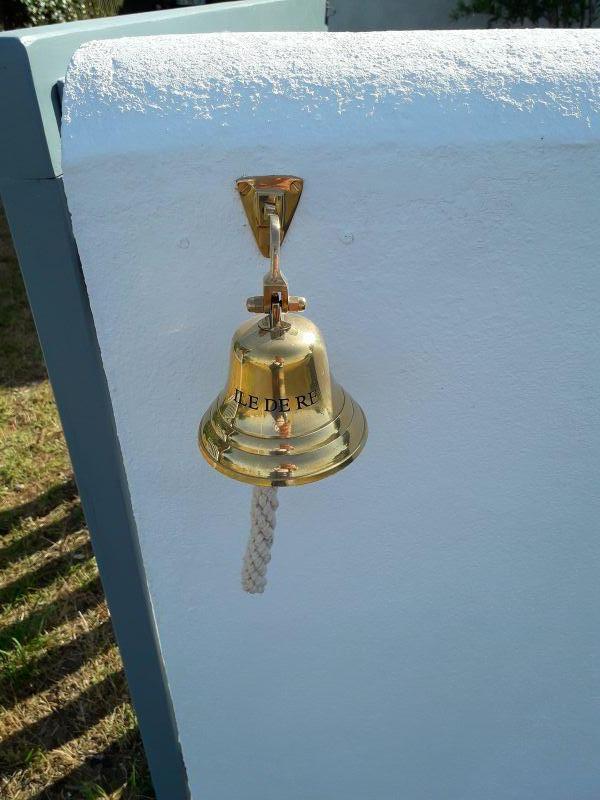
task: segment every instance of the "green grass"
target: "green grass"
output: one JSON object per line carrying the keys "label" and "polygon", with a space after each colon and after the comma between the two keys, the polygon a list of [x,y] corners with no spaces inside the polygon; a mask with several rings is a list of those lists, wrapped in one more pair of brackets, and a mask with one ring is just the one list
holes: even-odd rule
{"label": "green grass", "polygon": [[60,425],[16,260],[0,209],[0,744],[0,798],[10,800],[143,800],[154,797],[142,747],[123,672]]}

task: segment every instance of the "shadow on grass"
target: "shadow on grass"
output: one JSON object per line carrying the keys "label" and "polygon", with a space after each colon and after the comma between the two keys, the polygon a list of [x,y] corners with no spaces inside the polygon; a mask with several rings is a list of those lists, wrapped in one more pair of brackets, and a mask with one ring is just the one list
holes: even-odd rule
{"label": "shadow on grass", "polygon": [[[132,730],[120,738],[112,742],[107,748],[96,754],[87,757],[81,765],[62,778],[30,798],[30,800],[62,800],[62,798],[79,798],[83,796],[83,787],[101,788],[105,793],[110,795],[120,789],[126,783],[131,793],[122,796],[135,797],[139,800],[153,800],[154,796],[147,770],[140,774],[138,765],[144,763],[143,747],[137,730]],[[99,793],[93,796],[103,796]]]}
{"label": "shadow on grass", "polygon": [[35,607],[25,618],[3,628],[0,632],[0,650],[10,650],[14,645],[15,641],[24,646],[48,630],[96,607],[103,602],[104,598],[100,580],[97,575],[87,583],[71,592],[48,603]]}
{"label": "shadow on grass", "polygon": [[[18,506],[0,512],[0,534],[9,532],[15,526],[27,518],[44,517],[65,501],[70,501],[76,498],[78,493],[76,484],[73,478],[52,487],[42,494],[31,500]],[[0,554],[4,551],[0,550]]]}
{"label": "shadow on grass", "polygon": [[3,699],[3,706],[8,708],[36,694],[47,690],[81,667],[89,660],[106,651],[113,643],[112,624],[107,620],[91,630],[83,633],[67,643],[54,647],[35,659],[31,659],[20,667],[0,678],[0,695]]}
{"label": "shadow on grass", "polygon": [[78,547],[54,558],[41,565],[38,569],[30,571],[4,586],[0,591],[0,605],[15,603],[33,590],[38,590],[49,585],[58,577],[67,577],[73,570],[93,557],[91,543],[88,541]]}
{"label": "shadow on grass", "polygon": [[21,536],[17,539],[4,547],[0,547],[0,570],[5,568],[18,559],[38,553],[54,545],[67,535],[81,531],[85,526],[85,520],[80,504],[70,508],[64,516],[55,521],[39,527]]}
{"label": "shadow on grass", "polygon": [[46,379],[46,369],[14,249],[3,210],[0,204],[0,284],[2,288],[0,295],[0,386],[15,387]]}
{"label": "shadow on grass", "polygon": [[[66,643],[52,647],[44,634],[103,604],[104,596],[98,575],[68,592],[59,580],[92,556],[88,544],[72,553],[61,553],[27,575],[14,580],[0,591],[0,602],[20,601],[9,612],[13,621],[0,631],[0,650],[6,650],[6,670],[0,680],[0,704],[13,718],[11,734],[4,736],[0,748],[0,768],[16,788],[5,794],[0,788],[2,800],[16,794],[36,800],[89,800],[117,792],[123,800],[150,800],[154,798],[138,731],[123,732],[133,720],[127,708],[128,694],[123,671],[117,671],[73,695],[62,682],[70,675],[69,685],[78,681],[77,671],[85,668],[85,674],[96,674],[95,659],[113,644],[112,629],[108,621]],[[11,398],[17,388],[45,380],[47,373],[4,213],[0,204],[0,392]],[[77,489],[73,479],[57,485],[32,500],[0,513],[0,536],[22,525],[0,551],[0,566],[9,577],[12,563],[59,543],[65,535],[79,531],[85,525],[80,505],[58,510],[62,503],[76,501]],[[62,595],[45,604],[37,591],[55,581]],[[95,730],[83,746],[74,740],[102,721],[103,738],[97,743]],[[41,755],[40,764],[53,764],[46,776],[42,765],[36,774],[35,759]],[[49,523],[41,519],[55,510],[63,516]],[[23,660],[13,652],[31,645]],[[49,712],[41,720],[30,711]],[[33,773],[35,784],[28,789],[27,782]],[[41,523],[29,528],[28,517]],[[64,754],[50,752],[66,745]],[[85,569],[79,582],[90,572]],[[95,746],[99,752],[89,754]]]}
{"label": "shadow on grass", "polygon": [[95,725],[128,697],[126,680],[123,671],[119,670],[88,687],[56,710],[35,722],[28,724],[9,736],[4,737],[0,754],[0,771],[6,773],[23,767],[28,753],[35,748],[46,751],[61,747],[82,735],[90,728]]}

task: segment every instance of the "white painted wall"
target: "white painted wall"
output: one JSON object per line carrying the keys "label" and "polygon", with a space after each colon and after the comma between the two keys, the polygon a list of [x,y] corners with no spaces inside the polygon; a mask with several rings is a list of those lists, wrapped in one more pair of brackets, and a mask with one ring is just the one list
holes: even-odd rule
{"label": "white painted wall", "polygon": [[[515,33],[226,35],[104,41],[80,49],[67,77],[63,134],[66,187],[109,386],[186,762],[196,800],[593,800],[600,794],[599,543],[598,531],[600,227],[599,36],[592,32]],[[325,482],[282,492],[278,535],[265,596],[243,595],[238,577],[248,528],[249,489],[210,470],[195,450],[198,418],[224,382],[229,339],[264,271],[233,187],[238,175],[287,171],[305,177],[305,192],[282,253],[292,290],[308,296],[310,314],[326,334],[332,367],[369,414],[370,438],[364,454],[350,468]]]}

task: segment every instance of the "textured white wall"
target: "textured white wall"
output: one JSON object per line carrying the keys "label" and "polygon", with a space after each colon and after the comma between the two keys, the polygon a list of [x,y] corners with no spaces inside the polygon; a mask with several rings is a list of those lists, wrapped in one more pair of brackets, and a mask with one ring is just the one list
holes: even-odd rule
{"label": "textured white wall", "polygon": [[[195,799],[212,800],[594,800],[600,795],[600,694],[598,472],[600,443],[599,396],[600,37],[590,31],[451,34],[193,36],[96,42],[79,50],[67,78],[63,134],[66,188],[109,385],[181,739]],[[210,471],[196,451],[196,423],[224,380],[229,339],[264,271],[233,187],[238,175],[287,172],[305,177],[305,192],[282,253],[292,290],[309,296],[309,313],[326,335],[333,370],[367,411],[371,432],[365,453],[350,468],[325,482],[282,492],[279,527],[266,595],[243,595],[238,577],[248,528],[249,488]]]}

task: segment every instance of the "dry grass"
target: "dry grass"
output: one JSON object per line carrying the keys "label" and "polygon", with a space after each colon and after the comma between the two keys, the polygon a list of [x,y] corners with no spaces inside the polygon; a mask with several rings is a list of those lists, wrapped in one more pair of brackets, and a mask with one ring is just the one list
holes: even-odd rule
{"label": "dry grass", "polygon": [[0,504],[0,798],[8,800],[90,800],[98,798],[141,800],[154,797],[117,647],[114,642],[111,625],[59,421],[5,222],[0,211]]}

